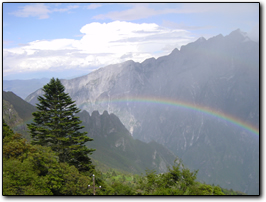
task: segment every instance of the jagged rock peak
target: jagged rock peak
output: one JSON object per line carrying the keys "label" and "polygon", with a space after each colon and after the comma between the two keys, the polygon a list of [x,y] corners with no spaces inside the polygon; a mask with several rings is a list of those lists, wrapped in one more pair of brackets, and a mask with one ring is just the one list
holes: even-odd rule
{"label": "jagged rock peak", "polygon": [[241,35],[246,32],[241,31],[239,28],[235,30],[230,33],[229,35],[237,34],[241,34]]}
{"label": "jagged rock peak", "polygon": [[143,65],[154,63],[156,60],[153,56],[152,58],[149,58],[143,61],[142,64]]}
{"label": "jagged rock peak", "polygon": [[[105,109],[101,115],[98,110],[95,110],[93,111],[91,116],[93,117],[106,116],[104,117],[110,116],[107,110],[106,111]],[[83,110],[82,113],[86,114],[90,114],[85,110]]]}
{"label": "jagged rock peak", "polygon": [[195,42],[205,42],[207,40],[203,37],[201,37]]}
{"label": "jagged rock peak", "polygon": [[99,117],[100,115],[98,110],[94,111],[93,111],[91,116],[94,117]]}
{"label": "jagged rock peak", "polygon": [[225,37],[221,34],[217,35],[208,39],[208,42],[218,41],[219,40],[223,40],[224,38]]}
{"label": "jagged rock peak", "polygon": [[105,109],[102,115],[105,116],[109,116],[109,114]]}
{"label": "jagged rock peak", "polygon": [[246,32],[241,31],[240,29],[235,29],[237,30],[232,31],[227,37],[232,40],[237,41],[245,41],[250,40]]}
{"label": "jagged rock peak", "polygon": [[200,37],[200,38],[193,42],[189,43],[186,45],[181,46],[180,50],[181,52],[184,51],[188,51],[188,50],[196,48],[201,46],[202,44],[203,43],[207,41],[204,37]]}
{"label": "jagged rock peak", "polygon": [[90,117],[90,113],[86,110],[82,110],[82,112],[80,112],[80,114],[85,115]]}
{"label": "jagged rock peak", "polygon": [[121,65],[128,66],[133,64],[136,63],[136,62],[132,60],[128,60],[126,61],[121,63]]}
{"label": "jagged rock peak", "polygon": [[170,54],[170,55],[174,55],[180,52],[176,47]]}

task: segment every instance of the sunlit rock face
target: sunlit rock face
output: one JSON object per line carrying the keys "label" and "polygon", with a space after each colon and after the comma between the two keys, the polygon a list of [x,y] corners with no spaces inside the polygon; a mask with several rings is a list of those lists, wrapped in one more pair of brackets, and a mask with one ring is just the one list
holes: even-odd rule
{"label": "sunlit rock face", "polygon": [[[85,76],[62,81],[67,92],[81,109],[85,109],[90,112],[97,110],[101,113],[106,110],[117,115],[133,137],[146,142],[155,141],[162,144],[177,155],[191,169],[199,169],[198,180],[219,185],[226,188],[238,190],[251,194],[258,194],[259,186],[259,141],[258,134],[249,132],[247,123],[258,129],[259,125],[259,43],[250,40],[241,30],[236,30],[226,36],[219,35],[207,40],[202,38],[179,49],[174,49],[171,54],[158,58],[151,58],[139,63],[132,61],[111,65],[97,70]],[[28,96],[28,101],[35,103],[40,90]]]}

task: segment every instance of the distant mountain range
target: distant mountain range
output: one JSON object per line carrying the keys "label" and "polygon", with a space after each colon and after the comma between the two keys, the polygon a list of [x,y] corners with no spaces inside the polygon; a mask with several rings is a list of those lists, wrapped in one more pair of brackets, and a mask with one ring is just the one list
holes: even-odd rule
{"label": "distant mountain range", "polygon": [[50,79],[46,78],[41,78],[43,79],[38,79],[20,80],[3,80],[3,90],[6,91],[11,91],[23,99],[24,99],[31,93],[42,87],[44,85],[49,82]]}
{"label": "distant mountain range", "polygon": [[[218,35],[207,40],[203,37],[192,43],[182,46],[180,50],[174,49],[171,54],[156,59],[150,58],[141,63],[130,61],[119,64],[110,65],[92,72],[88,75],[69,80],[61,80],[67,92],[77,104],[79,108],[86,110],[90,113],[97,109],[101,114],[105,109],[110,113],[116,114],[135,139],[139,139],[148,143],[152,141],[162,144],[181,159],[191,169],[199,169],[198,178],[209,184],[218,184],[225,188],[239,190],[249,194],[259,194],[259,117],[260,113],[259,102],[259,44],[251,40],[241,30],[236,30],[226,36]],[[25,99],[34,105],[37,101],[37,96],[42,94],[42,90],[37,90]]]}

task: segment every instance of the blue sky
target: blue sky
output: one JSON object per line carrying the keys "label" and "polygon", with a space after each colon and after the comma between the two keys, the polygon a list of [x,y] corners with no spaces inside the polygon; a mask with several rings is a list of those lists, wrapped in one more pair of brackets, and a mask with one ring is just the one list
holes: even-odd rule
{"label": "blue sky", "polygon": [[83,75],[101,67],[130,60],[141,62],[150,57],[158,57],[169,54],[173,49],[194,41],[203,36],[207,39],[220,34],[226,35],[239,28],[243,31],[248,33],[251,39],[257,41],[259,34],[259,3],[253,3],[128,3],[3,3],[3,76],[4,80],[40,78],[47,77],[71,78]]}

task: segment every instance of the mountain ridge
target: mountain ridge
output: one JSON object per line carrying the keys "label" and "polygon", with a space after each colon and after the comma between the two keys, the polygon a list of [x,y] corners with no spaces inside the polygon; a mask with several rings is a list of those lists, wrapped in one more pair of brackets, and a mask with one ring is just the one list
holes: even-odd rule
{"label": "mountain ridge", "polygon": [[45,78],[41,78],[43,79],[37,79],[19,80],[20,79],[12,80],[3,80],[3,90],[6,91],[11,91],[23,99],[25,99],[28,95],[34,91],[35,91],[40,88],[50,80],[51,79]]}

